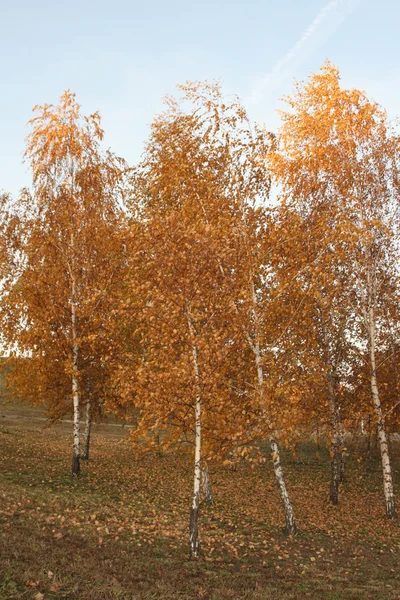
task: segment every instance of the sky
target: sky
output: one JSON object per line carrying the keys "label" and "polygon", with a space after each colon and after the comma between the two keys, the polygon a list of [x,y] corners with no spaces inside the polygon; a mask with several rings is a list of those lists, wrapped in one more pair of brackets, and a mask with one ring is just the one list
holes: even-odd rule
{"label": "sky", "polygon": [[162,110],[162,99],[167,94],[175,94],[177,84],[189,81],[221,78],[224,95],[239,94],[252,120],[265,123],[274,132],[280,124],[277,109],[285,107],[280,98],[292,91],[294,79],[302,80],[319,69],[326,57],[340,69],[344,86],[360,88],[386,108],[391,117],[400,113],[400,89],[399,40],[400,4],[398,0],[300,0],[139,0],[0,0],[1,22],[0,51],[0,72],[2,87],[0,98],[0,189],[15,194],[30,183],[29,168],[21,161],[33,105],[56,103],[65,88],[74,91],[85,115],[99,109],[105,134],[105,144],[131,164],[139,160],[154,116]]}

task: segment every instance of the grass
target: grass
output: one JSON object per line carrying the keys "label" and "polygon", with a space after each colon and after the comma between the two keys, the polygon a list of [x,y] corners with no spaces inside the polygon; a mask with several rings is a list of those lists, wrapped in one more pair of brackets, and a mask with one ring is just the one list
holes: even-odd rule
{"label": "grass", "polygon": [[[284,521],[271,468],[251,469],[244,464],[235,472],[210,464],[215,500],[214,506],[202,505],[200,530],[202,555],[198,561],[188,561],[187,529],[192,480],[190,456],[137,456],[126,438],[126,430],[111,424],[98,426],[94,432],[91,461],[82,464],[82,477],[76,481],[69,476],[71,441],[70,424],[63,423],[47,429],[41,412],[21,405],[2,405],[0,411],[0,600],[21,598],[87,600],[115,599],[124,600],[204,600],[373,599],[382,600],[400,599],[400,528],[397,521],[389,522],[384,517],[378,457],[373,456],[367,461],[348,460],[347,479],[342,488],[340,506],[332,507],[328,502],[329,463],[325,452],[318,458],[313,447],[302,447],[296,457],[285,455],[285,468],[299,527],[299,534],[290,539],[282,531]],[[398,449],[394,448],[395,484],[399,490]]]}

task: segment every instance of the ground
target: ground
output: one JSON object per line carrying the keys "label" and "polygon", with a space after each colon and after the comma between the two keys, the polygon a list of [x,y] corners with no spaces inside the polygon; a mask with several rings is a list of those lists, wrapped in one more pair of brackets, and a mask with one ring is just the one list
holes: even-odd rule
{"label": "ground", "polygon": [[[138,456],[129,444],[126,428],[112,423],[95,428],[90,462],[82,462],[82,476],[77,480],[69,476],[71,452],[71,423],[62,423],[49,428],[39,410],[3,403],[0,407],[0,600],[25,599],[112,600],[201,600],[374,599],[381,600],[400,599],[400,524],[385,519],[378,458],[373,449],[369,460],[357,461],[357,454],[351,453],[338,508],[328,504],[329,464],[327,452],[309,446],[300,448],[296,456],[285,453],[285,468],[300,531],[293,539],[283,533],[284,521],[270,464],[253,470],[244,464],[235,473],[224,467],[210,465],[215,501],[213,506],[202,505],[200,531],[202,555],[198,561],[188,561],[188,523],[193,467],[189,456],[159,455]],[[399,447],[393,447],[396,489],[400,489]]]}

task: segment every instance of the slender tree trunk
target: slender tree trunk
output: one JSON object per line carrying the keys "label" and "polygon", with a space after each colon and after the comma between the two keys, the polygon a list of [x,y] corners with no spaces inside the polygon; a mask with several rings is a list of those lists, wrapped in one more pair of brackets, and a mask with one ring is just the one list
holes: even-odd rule
{"label": "slender tree trunk", "polygon": [[198,530],[199,514],[200,494],[201,472],[201,407],[200,384],[198,357],[198,352],[195,340],[195,333],[190,314],[188,313],[187,318],[192,341],[192,353],[194,373],[196,385],[195,418],[195,451],[193,499],[190,514],[189,533],[190,549],[190,556],[193,558],[198,558],[199,552],[199,541]]}
{"label": "slender tree trunk", "polygon": [[[286,530],[289,535],[294,535],[296,532],[296,525],[294,513],[286,485],[281,463],[279,446],[275,438],[271,435],[270,443],[274,470],[285,516]],[[259,338],[257,330],[255,340],[253,347],[257,372],[258,391],[260,399],[260,404],[263,411],[263,402],[264,380],[263,369],[262,365]],[[253,281],[251,279],[251,288],[252,292],[254,320],[258,330],[257,300]]]}
{"label": "slender tree trunk", "polygon": [[379,443],[383,476],[383,484],[386,512],[387,518],[396,518],[396,509],[388,443],[380,399],[377,379],[376,366],[376,316],[375,312],[377,293],[377,283],[376,266],[374,253],[370,248],[369,253],[369,263],[367,269],[367,294],[364,294],[364,305],[363,309],[365,326],[367,330],[370,356],[370,378],[371,394],[377,425],[377,439]]}
{"label": "slender tree trunk", "polygon": [[341,423],[337,404],[335,380],[333,375],[329,372],[327,382],[328,391],[331,422],[331,473],[330,496],[330,500],[332,504],[337,505],[339,500],[339,484],[341,480],[342,452],[342,446]]}
{"label": "slender tree trunk", "polygon": [[344,447],[344,440],[342,436],[341,440],[340,463],[340,481],[342,484],[345,480],[346,470],[346,455]]}
{"label": "slender tree trunk", "polygon": [[372,426],[372,422],[371,415],[369,415],[368,418],[368,437],[367,448],[369,454],[371,450],[371,442]]}
{"label": "slender tree trunk", "polygon": [[161,456],[162,458],[163,454],[161,446],[161,440],[160,435],[158,432],[156,435],[157,449],[157,453],[160,458]]}
{"label": "slender tree trunk", "polygon": [[374,307],[371,299],[368,314],[369,338],[371,373],[370,379],[372,400],[377,420],[377,430],[380,449],[383,478],[383,485],[386,509],[386,514],[388,518],[396,518],[396,513],[395,498],[393,484],[390,461],[388,442],[380,400],[376,372],[375,345],[375,318]]}
{"label": "slender tree trunk", "polygon": [[193,497],[190,515],[190,525],[189,529],[190,545],[190,554],[192,558],[197,558],[199,553],[198,523],[199,519],[200,488],[201,476],[201,405],[200,396],[196,397],[195,416],[195,451],[194,474],[194,480]]}
{"label": "slender tree trunk", "polygon": [[337,420],[338,428],[339,450],[339,468],[340,482],[343,483],[345,479],[346,462],[345,441],[344,434],[340,412],[340,406],[341,405],[337,404]]}
{"label": "slender tree trunk", "polygon": [[286,526],[286,530],[288,534],[293,535],[296,533],[296,523],[293,509],[287,489],[281,464],[279,447],[275,439],[271,436],[270,441],[271,451],[275,474],[279,489],[284,510]]}
{"label": "slender tree trunk", "polygon": [[320,451],[321,449],[320,436],[319,427],[317,424],[316,429],[316,438],[317,450]]}
{"label": "slender tree trunk", "polygon": [[320,306],[319,310],[323,334],[324,346],[325,362],[327,369],[326,385],[327,385],[328,402],[330,411],[331,433],[331,471],[330,494],[329,492],[330,501],[333,505],[337,505],[339,501],[339,484],[344,480],[345,464],[344,443],[337,389],[337,364],[332,359],[330,349],[330,344],[329,337],[322,309]]}
{"label": "slender tree trunk", "polygon": [[214,499],[213,495],[212,488],[209,476],[208,466],[206,463],[202,469],[202,481],[203,495],[204,499],[207,503],[212,504],[214,503]]}
{"label": "slender tree trunk", "polygon": [[75,292],[75,282],[72,278],[71,318],[72,331],[73,355],[72,382],[73,416],[73,446],[72,469],[72,476],[79,476],[80,472],[80,399],[79,394],[78,371],[79,348],[77,342],[76,319]]}
{"label": "slender tree trunk", "polygon": [[91,437],[92,415],[91,402],[92,401],[88,400],[86,406],[86,414],[85,429],[83,443],[83,449],[81,455],[81,460],[89,460],[90,442]]}
{"label": "slender tree trunk", "polygon": [[339,494],[340,472],[339,454],[338,450],[337,439],[335,435],[332,439],[331,448],[331,454],[332,452],[331,461],[331,472],[330,495],[330,501],[333,505],[337,505],[339,501]]}

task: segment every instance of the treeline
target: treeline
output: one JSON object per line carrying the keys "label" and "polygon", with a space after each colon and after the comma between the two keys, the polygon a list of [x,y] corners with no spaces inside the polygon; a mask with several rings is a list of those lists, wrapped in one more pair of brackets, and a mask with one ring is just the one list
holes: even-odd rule
{"label": "treeline", "polygon": [[1,331],[9,356],[8,384],[17,396],[46,407],[49,417],[55,421],[74,409],[72,475],[79,475],[82,460],[89,457],[91,423],[107,414],[136,415],[132,439],[137,448],[194,450],[194,484],[190,518],[190,547],[192,556],[199,555],[198,522],[202,474],[209,495],[207,461],[221,461],[234,467],[239,461],[266,462],[265,443],[269,446],[289,534],[296,533],[295,517],[281,462],[281,445],[292,446],[319,431],[329,432],[332,472],[329,500],[337,505],[346,456],[345,435],[376,429],[381,457],[386,516],[394,519],[396,512],[388,439],[399,419],[399,211],[400,189],[399,135],[382,108],[360,91],[341,88],[338,69],[326,62],[320,72],[294,88],[277,135],[250,121],[240,101],[224,98],[218,84],[190,83],[180,87],[180,97],[167,99],[165,111],[154,120],[141,162],[134,168],[101,145],[103,134],[98,113],[83,117],[74,94],[65,91],[58,105],[36,106],[24,156],[32,171],[32,190],[23,190],[17,199],[3,194],[1,209]]}

